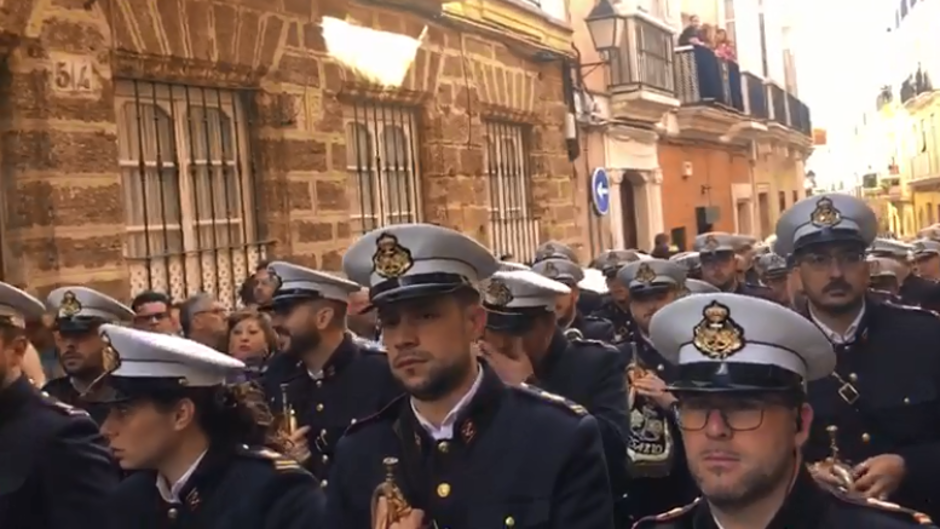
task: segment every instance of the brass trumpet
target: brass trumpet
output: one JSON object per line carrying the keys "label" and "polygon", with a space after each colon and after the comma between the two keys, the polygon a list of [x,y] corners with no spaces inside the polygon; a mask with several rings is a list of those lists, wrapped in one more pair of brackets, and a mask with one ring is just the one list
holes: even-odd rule
{"label": "brass trumpet", "polygon": [[[399,460],[394,457],[387,457],[382,461],[386,471],[385,480],[377,486],[372,495],[371,505],[372,527],[376,529],[386,529],[406,518],[411,513],[412,508],[405,497],[403,492],[395,481],[395,473]],[[383,516],[379,519],[378,506],[381,498],[386,499],[387,509]]]}
{"label": "brass trumpet", "polygon": [[287,382],[280,385],[281,397],[281,412],[283,428],[288,435],[294,435],[298,429],[298,425],[296,413],[289,401],[287,392],[288,386]]}
{"label": "brass trumpet", "polygon": [[827,468],[837,479],[840,487],[849,490],[854,486],[854,477],[851,465],[841,460],[839,455],[840,451],[837,442],[838,427],[834,425],[829,425],[826,430],[830,438],[830,455],[823,461],[823,468]]}

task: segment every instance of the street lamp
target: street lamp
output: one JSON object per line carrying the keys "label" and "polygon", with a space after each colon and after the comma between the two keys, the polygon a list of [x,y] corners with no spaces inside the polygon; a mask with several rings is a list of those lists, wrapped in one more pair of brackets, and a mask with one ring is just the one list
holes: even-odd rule
{"label": "street lamp", "polygon": [[622,41],[625,24],[625,18],[619,15],[609,0],[601,0],[584,19],[596,50],[602,54],[619,47]]}

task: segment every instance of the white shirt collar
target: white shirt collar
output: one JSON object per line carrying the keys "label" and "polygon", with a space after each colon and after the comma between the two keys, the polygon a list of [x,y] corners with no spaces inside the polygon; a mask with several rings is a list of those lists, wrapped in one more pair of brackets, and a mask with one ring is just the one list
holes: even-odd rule
{"label": "white shirt collar", "polygon": [[470,389],[447,415],[439,427],[434,425],[420,414],[415,406],[413,397],[410,402],[413,412],[419,423],[435,441],[448,440],[453,439],[453,431],[458,415],[470,402],[482,383],[483,377],[483,371],[480,367],[477,377]]}
{"label": "white shirt collar", "polygon": [[858,331],[867,308],[864,301],[862,307],[857,316],[847,329],[843,335],[831,329],[817,318],[813,310],[812,305],[809,305],[809,314],[814,323],[820,328],[830,341],[834,344],[840,345],[848,343],[852,341]]}
{"label": "white shirt collar", "polygon": [[168,503],[180,503],[179,493],[183,488],[205,456],[208,451],[204,451],[181,477],[171,486],[168,485],[167,481],[162,475],[158,474],[156,481],[156,486],[159,493],[163,500]]}

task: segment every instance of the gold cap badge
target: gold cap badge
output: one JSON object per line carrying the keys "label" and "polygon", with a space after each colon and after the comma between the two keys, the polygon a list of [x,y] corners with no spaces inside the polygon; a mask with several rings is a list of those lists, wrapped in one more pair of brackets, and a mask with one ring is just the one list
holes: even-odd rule
{"label": "gold cap badge", "polygon": [[634,279],[639,282],[649,284],[656,280],[657,275],[655,271],[653,271],[649,264],[644,262],[639,267],[635,275]]}
{"label": "gold cap badge", "polygon": [[719,243],[717,239],[714,235],[708,235],[705,240],[704,248],[709,251],[714,251],[719,247]]}
{"label": "gold cap badge", "polygon": [[703,309],[703,319],[694,327],[693,345],[706,357],[716,360],[724,360],[741,350],[745,346],[744,331],[730,316],[730,309],[717,301],[713,301]]}
{"label": "gold cap badge", "polygon": [[484,291],[484,301],[490,305],[503,307],[508,305],[513,299],[511,291],[507,285],[498,278],[494,278],[489,280]]}
{"label": "gold cap badge", "polygon": [[73,291],[66,291],[64,294],[59,307],[59,313],[60,317],[73,317],[82,311],[82,306]]}
{"label": "gold cap badge", "polygon": [[107,333],[102,333],[102,341],[104,345],[102,352],[103,365],[105,374],[110,374],[119,369],[121,362],[120,355],[114,347]]}
{"label": "gold cap badge", "polygon": [[543,271],[545,276],[550,278],[554,278],[558,276],[560,272],[553,262],[548,262],[545,266]]}
{"label": "gold cap badge", "polygon": [[840,223],[842,219],[842,215],[840,211],[836,209],[831,199],[824,197],[817,202],[817,206],[811,215],[811,222],[818,227],[829,227],[834,226]]}
{"label": "gold cap badge", "polygon": [[388,233],[383,233],[376,241],[376,251],[373,257],[374,272],[387,279],[402,277],[413,265],[414,263],[410,250],[400,245],[397,237]]}

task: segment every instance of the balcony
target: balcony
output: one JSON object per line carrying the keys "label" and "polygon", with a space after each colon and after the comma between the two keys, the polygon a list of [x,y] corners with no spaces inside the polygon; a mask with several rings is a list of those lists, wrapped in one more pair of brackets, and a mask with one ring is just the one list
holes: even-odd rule
{"label": "balcony", "polygon": [[608,51],[610,70],[610,86],[612,113],[617,118],[649,124],[658,123],[666,113],[675,109],[680,105],[676,95],[674,70],[673,31],[661,23],[640,12],[636,12],[624,18],[623,43],[618,47]]}
{"label": "balcony", "polygon": [[933,96],[940,91],[934,91],[929,75],[919,68],[916,72],[910,75],[901,84],[899,92],[902,105],[909,111],[915,111],[925,107],[931,104],[934,98]]}
{"label": "balcony", "polygon": [[734,125],[744,119],[744,100],[742,92],[742,76],[737,64],[717,58],[712,50],[703,46],[686,46],[676,50],[675,79],[678,98],[682,104],[677,114],[678,125],[683,134],[711,139],[725,136]]}

